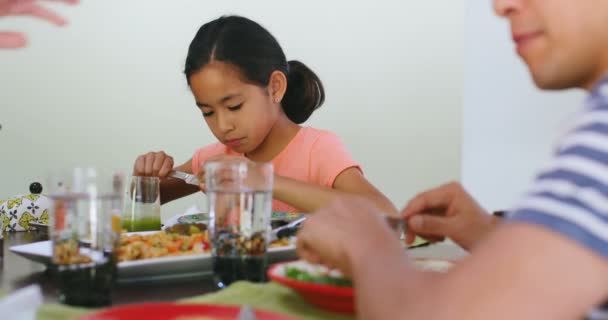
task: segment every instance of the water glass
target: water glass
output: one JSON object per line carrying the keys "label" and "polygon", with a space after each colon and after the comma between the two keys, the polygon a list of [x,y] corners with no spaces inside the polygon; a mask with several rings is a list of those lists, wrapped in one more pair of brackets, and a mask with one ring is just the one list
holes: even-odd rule
{"label": "water glass", "polygon": [[50,197],[52,201],[50,220],[50,235],[53,247],[52,270],[58,283],[59,302],[71,305],[91,307],[105,306],[111,304],[111,294],[116,277],[116,256],[120,233],[120,218],[123,201],[123,176],[119,174],[104,174],[92,168],[78,169],[60,176],[54,175],[49,184],[51,192]]}
{"label": "water glass", "polygon": [[247,160],[237,159],[211,162],[205,163],[205,174],[212,241],[212,248],[214,279],[218,287],[222,288],[236,281],[243,280],[258,282],[264,281],[267,264],[267,253],[272,204],[273,170],[272,164],[266,163],[254,163]]}

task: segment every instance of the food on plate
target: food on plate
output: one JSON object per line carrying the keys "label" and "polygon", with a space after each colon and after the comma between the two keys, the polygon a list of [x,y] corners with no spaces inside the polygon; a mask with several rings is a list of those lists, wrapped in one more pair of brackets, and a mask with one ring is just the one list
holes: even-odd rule
{"label": "food on plate", "polygon": [[266,253],[266,241],[263,232],[257,232],[248,237],[242,234],[236,233],[231,231],[229,227],[223,230],[219,230],[216,238],[217,246],[216,251],[218,256],[240,256],[244,255],[249,256],[259,256]]}
{"label": "food on plate", "polygon": [[[295,280],[328,285],[344,287],[352,287],[352,281],[342,275],[339,271],[330,269],[321,265],[311,264],[302,260],[286,264],[284,270],[284,276],[291,279]],[[420,271],[433,272],[446,272],[452,267],[454,263],[446,260],[434,259],[414,259],[414,267]]]}
{"label": "food on plate", "polygon": [[[172,256],[176,256],[207,253],[211,251],[211,242],[208,227],[205,223],[192,223],[190,224],[177,224],[167,228],[163,231],[143,235],[137,234],[121,234],[118,252],[118,262]],[[261,233],[257,233],[246,239],[240,235],[236,237],[226,234],[220,241],[221,245],[219,250],[226,253],[232,250],[240,250],[241,254],[256,255],[265,253],[265,239]],[[279,239],[268,246],[273,247],[287,246],[292,243],[288,239]]]}
{"label": "food on plate", "polygon": [[299,261],[286,266],[285,271],[285,276],[295,280],[323,284],[345,287],[352,287],[352,281],[344,276],[337,270],[331,270],[325,266],[309,264],[303,261]]}
{"label": "food on plate", "polygon": [[172,226],[165,229],[164,231],[167,233],[175,233],[185,235],[197,234],[202,233],[206,233],[208,230],[207,225],[203,223],[190,223],[186,224],[176,224]]}
{"label": "food on plate", "polygon": [[297,268],[287,268],[286,272],[286,276],[296,280],[316,283],[323,284],[348,287],[352,286],[352,282],[351,280],[341,276],[332,276],[331,273],[313,273],[301,270]]}
{"label": "food on plate", "polygon": [[53,262],[60,265],[77,264],[87,264],[92,262],[91,258],[87,256],[80,253],[80,249],[76,240],[69,239],[55,245],[54,244],[53,258]]}
{"label": "food on plate", "polygon": [[188,226],[188,232],[179,233],[172,229],[145,235],[132,235],[122,234],[120,240],[120,246],[118,252],[118,261],[125,261],[181,255],[185,255],[209,252],[210,248],[209,235],[207,230],[202,230],[196,226]]}
{"label": "food on plate", "polygon": [[282,247],[288,246],[292,244],[292,240],[291,238],[283,237],[285,238],[280,238],[274,241],[269,244],[269,248]]}

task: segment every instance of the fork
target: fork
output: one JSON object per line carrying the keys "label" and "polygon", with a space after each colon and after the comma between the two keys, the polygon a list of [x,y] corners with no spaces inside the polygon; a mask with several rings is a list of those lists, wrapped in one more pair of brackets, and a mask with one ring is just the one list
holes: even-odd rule
{"label": "fork", "polygon": [[298,228],[306,219],[306,217],[302,217],[289,223],[286,225],[279,227],[276,228],[271,231],[270,238],[270,242],[276,241],[280,238],[279,236],[282,231],[284,231],[288,232]]}
{"label": "fork", "polygon": [[251,306],[247,305],[244,305],[241,309],[238,316],[237,320],[256,320],[257,318],[254,311]]}
{"label": "fork", "polygon": [[170,172],[168,176],[171,177],[183,180],[185,182],[188,184],[199,186],[200,183],[198,179],[195,175],[180,171],[178,171],[174,170]]}
{"label": "fork", "polygon": [[385,215],[385,219],[386,221],[389,225],[397,234],[401,240],[403,240],[407,231],[407,224],[404,218]]}

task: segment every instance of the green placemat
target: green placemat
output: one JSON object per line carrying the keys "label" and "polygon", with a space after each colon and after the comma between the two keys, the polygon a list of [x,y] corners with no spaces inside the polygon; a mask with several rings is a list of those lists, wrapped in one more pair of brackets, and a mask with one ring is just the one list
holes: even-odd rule
{"label": "green placemat", "polygon": [[[238,282],[227,288],[215,293],[185,299],[178,301],[185,303],[199,303],[218,304],[239,305],[248,304],[253,307],[281,313],[292,316],[297,319],[302,319],[306,320],[311,319],[353,319],[350,317],[342,316],[333,313],[325,312],[309,304],[299,297],[295,292],[288,288],[274,283],[257,284],[245,282]],[[53,320],[76,319],[80,316],[93,311],[91,309],[71,307],[59,304],[44,304],[38,309],[37,318],[41,320]],[[424,245],[427,241],[418,237],[411,246],[417,246]]]}
{"label": "green placemat", "polygon": [[[316,319],[341,320],[353,319],[354,318],[323,311],[309,304],[302,299],[292,290],[274,283],[257,284],[246,282],[238,282],[225,289],[215,293],[184,299],[177,302],[182,303],[220,304],[233,305],[239,305],[248,304],[255,308],[271,311],[291,316],[295,319],[311,320]],[[59,304],[45,304],[39,308],[37,315],[37,319],[44,320],[70,320],[75,319],[95,310],[90,309],[71,307]]]}
{"label": "green placemat", "polygon": [[319,319],[338,320],[355,319],[352,317],[344,316],[337,314],[323,311],[312,305],[306,302],[292,290],[275,283],[256,284],[247,282],[237,282],[226,289],[212,294],[181,300],[179,302],[190,303],[200,303],[219,304],[240,305],[247,304],[253,307],[292,316],[296,319],[308,320]]}
{"label": "green placemat", "polygon": [[84,308],[72,307],[60,304],[43,304],[38,310],[37,315],[37,319],[46,320],[69,320],[76,319],[81,316],[94,311],[94,309],[88,309]]}

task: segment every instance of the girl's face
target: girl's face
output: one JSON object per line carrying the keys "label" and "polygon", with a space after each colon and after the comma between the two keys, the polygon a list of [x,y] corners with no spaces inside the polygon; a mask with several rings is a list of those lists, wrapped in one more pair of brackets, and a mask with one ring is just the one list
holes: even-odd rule
{"label": "girl's face", "polygon": [[212,61],[201,69],[190,76],[190,86],[198,107],[201,111],[206,122],[215,137],[223,144],[237,153],[249,153],[257,149],[263,142],[278,119],[281,111],[280,105],[273,102],[273,97],[270,93],[270,89],[246,82],[241,73],[235,66],[222,62]]}

